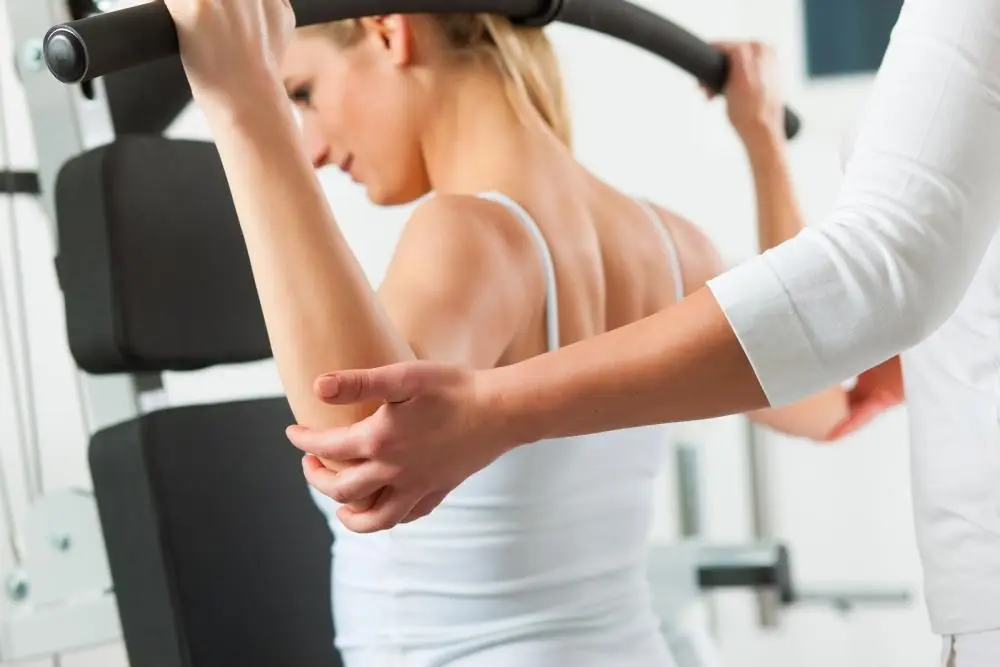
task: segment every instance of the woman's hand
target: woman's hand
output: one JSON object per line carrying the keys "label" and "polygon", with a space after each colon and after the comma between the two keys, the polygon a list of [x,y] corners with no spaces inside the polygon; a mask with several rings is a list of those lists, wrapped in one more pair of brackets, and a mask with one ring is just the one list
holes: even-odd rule
{"label": "woman's hand", "polygon": [[231,102],[234,96],[245,96],[249,101],[265,87],[277,83],[279,63],[295,29],[295,17],[289,0],[164,0],[177,28],[181,58],[196,99],[200,102]]}
{"label": "woman's hand", "polygon": [[830,434],[827,439],[831,441],[839,439],[858,430],[886,411],[903,403],[905,398],[902,372],[900,358],[896,356],[860,375],[853,389],[848,392],[849,414]]}
{"label": "woman's hand", "polygon": [[[314,431],[297,426],[288,428],[288,437],[295,446],[307,453],[303,463],[306,480],[317,490],[343,505],[337,515],[348,529],[362,534],[388,529],[401,522],[414,520],[430,513],[459,483],[488,465],[509,449],[510,436],[504,436],[499,409],[478,387],[476,373],[462,368],[424,362],[409,362],[371,370],[343,371],[320,378],[316,386],[320,398],[330,404],[346,404],[379,400],[385,403],[371,416],[348,427]],[[318,457],[359,462],[337,473],[328,470]],[[365,501],[378,493],[373,508]]]}
{"label": "woman's hand", "polygon": [[[784,139],[784,113],[780,79],[780,73],[776,56],[770,48],[758,42],[723,42],[714,44],[729,59],[729,73],[724,92],[729,120],[745,144],[749,144],[761,140]],[[716,93],[708,92],[711,99]]]}

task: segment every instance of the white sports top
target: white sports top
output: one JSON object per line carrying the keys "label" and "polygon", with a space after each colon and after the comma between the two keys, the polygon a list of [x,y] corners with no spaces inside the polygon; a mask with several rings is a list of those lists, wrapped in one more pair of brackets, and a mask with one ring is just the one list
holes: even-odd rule
{"label": "white sports top", "polygon": [[[460,485],[432,514],[416,522],[371,535],[352,534],[333,517],[333,501],[319,498],[335,532],[333,592],[338,645],[351,663],[352,655],[396,651],[377,664],[451,664],[449,654],[482,654],[486,648],[525,643],[535,645],[535,653],[517,654],[521,665],[617,665],[621,667],[660,667],[671,665],[652,606],[646,564],[653,509],[653,488],[667,439],[661,426],[545,441],[511,451]],[[555,266],[540,228],[520,205],[498,192],[479,195],[506,206],[533,236],[542,257],[546,279],[548,348],[559,348],[559,316]],[[683,291],[674,243],[650,206],[642,206],[663,236],[681,298]],[[436,650],[436,659],[407,659],[407,655]],[[376,664],[358,657],[354,664]]]}

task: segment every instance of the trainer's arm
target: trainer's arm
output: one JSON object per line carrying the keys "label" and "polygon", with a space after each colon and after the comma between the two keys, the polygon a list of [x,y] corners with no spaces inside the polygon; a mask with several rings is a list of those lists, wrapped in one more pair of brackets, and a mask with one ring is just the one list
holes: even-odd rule
{"label": "trainer's arm", "polygon": [[980,263],[1000,218],[1000,6],[995,0],[907,0],[880,71],[836,207],[825,222],[712,281],[708,287],[654,317],[517,365],[480,374],[479,385],[506,421],[511,437],[527,443],[540,437],[598,431],[632,425],[704,418],[790,403],[869,368],[922,340],[953,313]]}
{"label": "trainer's arm", "polygon": [[[742,138],[753,175],[757,213],[758,240],[761,252],[773,248],[801,233],[807,227],[794,189],[785,139],[779,125],[777,133],[769,126],[755,132],[747,130]],[[851,416],[848,392],[837,383],[821,391],[788,405],[751,412],[748,416],[756,423],[787,434],[819,441],[827,440],[837,427]]]}

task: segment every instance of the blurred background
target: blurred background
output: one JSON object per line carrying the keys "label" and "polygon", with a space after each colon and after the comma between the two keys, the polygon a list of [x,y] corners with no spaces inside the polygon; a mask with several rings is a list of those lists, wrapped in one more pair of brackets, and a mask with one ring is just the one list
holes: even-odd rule
{"label": "blurred background", "polygon": [[[886,665],[933,666],[937,651],[920,596],[921,580],[911,520],[905,411],[900,408],[842,443],[819,445],[749,430],[741,417],[677,426],[673,442],[697,451],[696,492],[700,510],[699,536],[722,544],[774,536],[790,546],[796,584],[804,603],[771,614],[753,591],[706,594],[704,604],[728,666],[763,665],[770,667],[882,667]],[[559,25],[548,28],[559,50],[572,101],[578,155],[595,173],[621,189],[649,197],[702,226],[734,264],[756,253],[753,190],[743,151],[726,120],[722,102],[706,103],[690,76],[635,47],[580,29]],[[835,201],[840,178],[842,148],[863,107],[901,3],[896,0],[637,0],[708,40],[756,38],[775,47],[783,67],[786,97],[804,119],[804,132],[790,147],[798,193],[810,223],[820,223]],[[30,365],[47,488],[89,488],[85,433],[76,394],[75,369],[67,347],[61,295],[52,266],[53,249],[48,222],[31,196],[16,196],[0,205],[0,267],[8,304],[24,294],[27,317],[0,329],[14,343],[30,341]],[[374,284],[380,281],[409,208],[375,209],[347,179],[328,170],[320,175],[343,228]],[[172,405],[281,393],[272,364],[260,363],[167,377],[166,387]],[[0,454],[14,518],[0,516],[0,533],[22,529],[28,500],[18,474],[22,466],[14,377],[25,372],[4,344],[0,352]],[[0,58],[9,170],[33,170],[37,164],[30,117],[11,56]],[[656,540],[668,543],[685,531],[678,493],[680,470],[671,458],[660,484]],[[913,599],[903,604],[863,604],[846,611],[831,601],[831,591],[908,590]],[[60,657],[65,667],[125,667],[123,647],[114,643]],[[190,107],[169,128],[170,137],[209,138],[198,109]],[[15,54],[6,12],[0,12],[0,54]],[[0,573],[10,556],[0,546]]]}

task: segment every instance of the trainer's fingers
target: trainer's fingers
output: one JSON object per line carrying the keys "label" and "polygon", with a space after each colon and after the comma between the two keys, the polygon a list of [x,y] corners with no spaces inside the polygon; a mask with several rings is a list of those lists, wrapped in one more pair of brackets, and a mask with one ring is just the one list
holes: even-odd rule
{"label": "trainer's fingers", "polygon": [[302,461],[303,474],[308,484],[322,494],[334,500],[335,502],[342,503],[343,501],[335,495],[338,474],[330,470],[316,457],[312,455],[306,455]]}
{"label": "trainer's fingers", "polygon": [[401,523],[410,523],[420,519],[428,515],[436,509],[445,498],[448,492],[438,492],[440,493],[431,494],[423,498],[413,509]]}
{"label": "trainer's fingers", "polygon": [[402,492],[389,486],[381,495],[375,506],[369,511],[357,513],[345,507],[339,509],[337,514],[342,523],[351,531],[364,534],[387,530],[397,525],[410,513],[421,498],[419,494],[412,492]]}
{"label": "trainer's fingers", "polygon": [[380,368],[340,371],[321,376],[315,382],[315,392],[323,401],[332,404],[349,404],[372,400],[394,403],[412,399],[412,392],[408,391],[406,379],[409,370],[405,364],[396,364]]}
{"label": "trainer's fingers", "polygon": [[340,504],[344,504],[357,513],[370,510],[378,500],[378,492],[346,502],[340,500],[336,497],[340,474],[329,470],[316,456],[306,455],[302,461],[304,475],[308,484],[319,492]]}
{"label": "trainer's fingers", "polygon": [[340,502],[353,504],[377,493],[392,483],[397,478],[397,470],[389,465],[375,461],[369,461],[352,466],[339,473],[331,489]]}
{"label": "trainer's fingers", "polygon": [[289,426],[286,430],[286,436],[295,447],[306,453],[336,461],[349,461],[370,458],[376,450],[374,432],[369,422],[373,417],[346,427],[336,427],[320,430],[315,430],[296,425]]}

